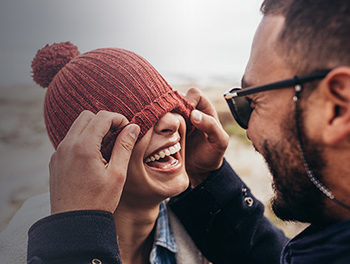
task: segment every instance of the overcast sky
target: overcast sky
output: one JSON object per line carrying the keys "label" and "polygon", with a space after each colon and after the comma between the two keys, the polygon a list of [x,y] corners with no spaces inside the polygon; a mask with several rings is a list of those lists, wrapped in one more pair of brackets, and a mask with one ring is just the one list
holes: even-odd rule
{"label": "overcast sky", "polygon": [[252,37],[261,17],[259,10],[261,0],[238,1],[232,0],[62,0],[58,1],[44,0],[2,0],[0,11],[0,85],[6,85],[20,83],[31,83],[31,61],[37,50],[47,43],[70,41],[79,47],[82,53],[96,48],[111,47],[125,48],[134,51],[147,59],[171,82],[178,78],[191,77],[201,79],[214,77],[231,78],[237,78],[243,73],[249,54]]}

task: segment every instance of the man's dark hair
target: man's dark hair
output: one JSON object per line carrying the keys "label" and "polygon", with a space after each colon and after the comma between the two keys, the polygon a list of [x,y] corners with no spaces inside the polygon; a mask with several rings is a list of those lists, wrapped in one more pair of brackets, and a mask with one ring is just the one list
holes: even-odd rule
{"label": "man's dark hair", "polygon": [[285,23],[278,40],[277,49],[280,54],[285,57],[286,63],[290,65],[296,72],[296,74],[303,74],[322,69],[331,69],[341,65],[350,66],[350,0],[265,0],[261,7],[261,12],[265,15],[281,15],[285,17]]}

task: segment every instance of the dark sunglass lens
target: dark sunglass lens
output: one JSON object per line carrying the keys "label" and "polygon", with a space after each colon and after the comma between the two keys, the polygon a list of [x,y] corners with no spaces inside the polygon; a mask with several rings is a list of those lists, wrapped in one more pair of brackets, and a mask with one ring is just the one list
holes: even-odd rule
{"label": "dark sunglass lens", "polygon": [[252,110],[250,106],[250,102],[248,98],[244,96],[240,97],[238,97],[232,98],[233,114],[235,118],[238,123],[242,128],[247,129]]}

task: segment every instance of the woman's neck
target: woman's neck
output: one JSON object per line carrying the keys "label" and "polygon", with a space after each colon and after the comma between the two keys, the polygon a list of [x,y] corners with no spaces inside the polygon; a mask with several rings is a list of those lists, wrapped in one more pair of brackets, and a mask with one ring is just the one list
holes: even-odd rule
{"label": "woman's neck", "polygon": [[118,242],[121,257],[123,264],[132,263],[134,264],[149,263],[149,256],[153,242],[153,232],[159,212],[159,204],[145,208],[143,207],[136,208],[135,205],[129,206],[121,200],[114,214],[114,219],[117,232]]}

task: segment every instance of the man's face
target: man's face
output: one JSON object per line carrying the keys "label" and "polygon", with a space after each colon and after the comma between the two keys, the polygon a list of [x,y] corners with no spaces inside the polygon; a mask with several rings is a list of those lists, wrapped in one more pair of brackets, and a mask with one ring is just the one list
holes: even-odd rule
{"label": "man's face", "polygon": [[[306,222],[317,222],[322,213],[323,201],[321,194],[308,179],[298,147],[294,114],[295,107],[292,99],[294,95],[294,89],[288,88],[258,93],[249,96],[252,101],[253,110],[249,124],[247,134],[257,151],[263,155],[269,167],[273,177],[273,185],[276,192],[272,202],[273,209],[277,216],[284,220],[294,220]],[[284,18],[280,16],[265,16],[262,21],[256,33],[252,47],[251,54],[242,83],[242,87],[261,85],[293,77],[295,73],[276,51],[276,44],[278,35],[284,23]],[[306,156],[317,177],[321,177],[319,171],[323,169],[322,151],[316,147],[317,143],[312,141],[303,133],[305,130],[303,124],[301,124],[305,147]]]}

